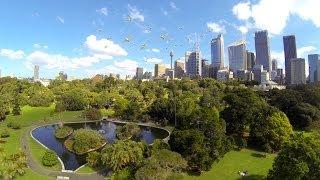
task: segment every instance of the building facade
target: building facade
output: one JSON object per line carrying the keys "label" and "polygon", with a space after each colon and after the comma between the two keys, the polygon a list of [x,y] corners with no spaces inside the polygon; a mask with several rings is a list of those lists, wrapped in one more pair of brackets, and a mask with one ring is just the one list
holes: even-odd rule
{"label": "building facade", "polygon": [[34,80],[36,80],[40,79],[39,76],[39,71],[40,69],[38,65],[35,65],[34,68],[34,78],[33,76]]}
{"label": "building facade", "polygon": [[246,56],[247,58],[246,49],[246,45],[244,41],[240,41],[233,44],[228,47],[229,63],[229,67],[232,72],[234,72],[235,77],[238,70],[246,70],[247,68],[247,61]]}
{"label": "building facade", "polygon": [[154,77],[156,78],[160,77],[164,77],[166,72],[166,68],[164,64],[155,64]]}
{"label": "building facade", "polygon": [[278,64],[277,61],[278,63],[277,59],[272,59],[272,71],[276,71],[278,68]]}
{"label": "building facade", "polygon": [[192,52],[186,52],[185,58],[186,64],[186,72],[187,76],[192,77],[198,77],[202,75],[202,60],[200,51],[194,51]]}
{"label": "building facade", "polygon": [[252,70],[255,64],[256,64],[256,60],[255,55],[253,52],[249,52],[248,50],[246,51],[247,55],[247,68],[248,70]]}
{"label": "building facade", "polygon": [[309,79],[310,83],[312,83],[320,81],[320,69],[319,71],[320,65],[320,55],[318,54],[310,54],[309,56],[308,54],[309,71]]}
{"label": "building facade", "polygon": [[143,68],[141,67],[137,67],[136,72],[136,77],[135,78],[140,80],[141,79],[142,79],[144,74],[143,73]]}
{"label": "building facade", "polygon": [[259,31],[255,33],[255,41],[256,59],[256,64],[263,65],[264,69],[265,71],[266,69],[269,73],[271,70],[271,62],[270,49],[269,42],[268,31],[264,30],[265,31]]}
{"label": "building facade", "polygon": [[216,38],[212,39],[210,45],[211,43],[211,64],[213,68],[216,72],[224,67],[224,42],[223,35],[221,34],[219,34]]}
{"label": "building facade", "polygon": [[285,78],[286,84],[291,84],[291,59],[296,59],[297,57],[296,40],[294,35],[289,35],[291,36],[284,36],[283,39],[284,48],[285,60]]}
{"label": "building facade", "polygon": [[209,77],[210,65],[206,62],[209,60],[203,59],[202,60],[202,72],[201,76],[204,78],[205,78]]}
{"label": "building facade", "polygon": [[290,79],[291,85],[295,85],[304,84],[306,83],[305,64],[305,59],[301,58],[294,58],[296,59],[291,59],[291,63],[290,61],[291,66],[290,70],[291,74],[290,73],[291,81]]}
{"label": "building facade", "polygon": [[175,77],[181,79],[183,76],[184,78],[185,72],[185,62],[177,60],[176,59],[174,69],[175,73]]}
{"label": "building facade", "polygon": [[254,80],[260,83],[261,83],[261,77],[263,69],[263,65],[257,65],[259,64],[255,65],[252,71],[253,71],[254,76]]}

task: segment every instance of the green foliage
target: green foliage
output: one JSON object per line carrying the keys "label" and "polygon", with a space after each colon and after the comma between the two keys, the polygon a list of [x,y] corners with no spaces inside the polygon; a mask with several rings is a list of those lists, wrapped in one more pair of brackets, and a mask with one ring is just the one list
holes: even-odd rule
{"label": "green foliage", "polygon": [[88,99],[87,101],[88,93],[86,90],[78,88],[74,88],[74,89],[69,90],[63,94],[62,95],[60,100],[64,106],[65,109],[70,111],[74,111],[83,110],[88,104]]}
{"label": "green foliage", "polygon": [[73,130],[71,127],[67,126],[61,126],[63,127],[58,127],[60,128],[56,129],[55,133],[55,137],[61,139],[63,139],[67,137],[72,134]]}
{"label": "green foliage", "polygon": [[314,136],[308,137],[304,137],[301,133],[293,137],[289,142],[285,144],[283,148],[275,159],[272,170],[270,170],[268,175],[268,179],[318,179],[320,174],[320,145],[319,136],[313,137]]}
{"label": "green foliage", "polygon": [[119,140],[125,140],[138,137],[140,133],[140,129],[139,125],[132,123],[128,123],[122,126],[117,126],[116,133],[116,135]]}
{"label": "green foliage", "polygon": [[70,151],[74,151],[77,154],[81,155],[93,150],[99,149],[100,148],[104,145],[106,141],[102,135],[101,135],[96,131],[88,129],[79,129],[73,132],[73,138],[66,141],[66,146]]}
{"label": "green foliage", "polygon": [[10,136],[9,130],[7,129],[2,129],[0,135],[1,138],[6,138]]}
{"label": "green foliage", "polygon": [[280,150],[282,146],[285,142],[289,140],[290,136],[293,132],[292,127],[287,117],[284,113],[280,111],[275,109],[271,109],[270,112],[265,112],[267,113],[266,118],[260,117],[262,118],[258,118],[251,124],[250,129],[250,140],[251,144],[254,144],[255,146],[263,148],[265,150],[270,151],[270,148],[275,151],[276,151]]}
{"label": "green foliage", "polygon": [[101,120],[102,116],[100,109],[98,109],[91,107],[87,107],[83,112],[83,116],[87,118],[89,120]]}
{"label": "green foliage", "polygon": [[89,166],[93,168],[101,166],[101,153],[99,153],[95,151],[91,152],[89,152],[87,158],[86,156],[86,160]]}
{"label": "green foliage", "polygon": [[125,168],[117,172],[112,174],[111,179],[112,180],[134,180],[134,176],[132,168],[128,167],[126,168]]}
{"label": "green foliage", "polygon": [[169,145],[162,140],[157,139],[155,140],[154,141],[150,149],[151,149],[151,154],[153,155],[157,153],[161,150],[166,149],[170,149]]}
{"label": "green foliage", "polygon": [[26,92],[29,98],[28,100],[28,104],[31,106],[36,107],[44,106],[42,107],[49,107],[52,103],[54,99],[54,94],[49,89],[45,87],[40,84],[35,84],[34,86],[30,86],[27,90],[26,88]]}
{"label": "green foliage", "polygon": [[21,129],[21,123],[16,121],[11,121],[7,123],[7,127],[14,129]]}
{"label": "green foliage", "polygon": [[129,166],[138,167],[143,161],[144,156],[143,156],[145,148],[146,148],[144,144],[140,142],[136,142],[129,140],[125,141],[117,141],[113,144],[109,144],[103,149],[102,156],[102,162],[105,166],[110,168],[114,171],[117,172]]}
{"label": "green foliage", "polygon": [[0,153],[0,165],[1,163],[0,170],[0,179],[12,179],[16,177],[24,175],[26,171],[27,167],[27,157],[25,153],[21,151],[10,155],[3,154],[5,153]]}
{"label": "green foliage", "polygon": [[59,163],[59,161],[55,153],[51,151],[46,151],[43,156],[42,159],[42,163],[44,166],[48,166],[50,167],[54,166]]}
{"label": "green foliage", "polygon": [[210,169],[212,162],[213,164],[213,159],[210,155],[210,149],[206,146],[205,137],[203,133],[201,131],[193,129],[188,129],[190,130],[174,130],[170,138],[169,143],[172,150],[177,152],[181,154],[188,162],[189,168],[193,170],[206,170]]}
{"label": "green foliage", "polygon": [[187,162],[182,158],[180,154],[170,151],[166,149],[162,149],[150,157],[145,164],[145,165],[138,169],[135,175],[135,179],[140,180],[149,179],[147,180],[158,179],[166,179],[176,177],[176,173],[180,173],[186,169],[187,167]]}

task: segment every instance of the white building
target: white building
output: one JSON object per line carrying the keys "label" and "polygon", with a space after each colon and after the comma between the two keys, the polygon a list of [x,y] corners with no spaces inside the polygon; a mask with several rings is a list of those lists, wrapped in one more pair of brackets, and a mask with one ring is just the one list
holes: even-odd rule
{"label": "white building", "polygon": [[305,84],[306,82],[305,65],[305,59],[301,58],[294,58],[296,59],[291,59],[291,63],[290,61],[291,66],[290,71],[291,69],[291,84],[294,85]]}
{"label": "white building", "polygon": [[228,47],[229,63],[229,65],[230,71],[234,72],[235,76],[238,74],[236,74],[238,70],[246,70],[247,68],[247,61],[246,59],[247,55],[246,50],[246,45],[245,41],[240,41],[234,43]]}
{"label": "white building", "polygon": [[264,84],[268,82],[269,80],[270,82],[270,75],[268,71],[267,70],[263,70],[261,73],[261,84]]}
{"label": "white building", "polygon": [[199,51],[195,51],[191,52],[186,52],[185,56],[186,68],[186,72],[187,76],[192,77],[200,77],[202,74],[202,63],[201,52]]}
{"label": "white building", "polygon": [[220,81],[226,81],[230,79],[233,79],[233,72],[226,69],[221,69],[223,70],[218,70],[217,75],[217,80]]}

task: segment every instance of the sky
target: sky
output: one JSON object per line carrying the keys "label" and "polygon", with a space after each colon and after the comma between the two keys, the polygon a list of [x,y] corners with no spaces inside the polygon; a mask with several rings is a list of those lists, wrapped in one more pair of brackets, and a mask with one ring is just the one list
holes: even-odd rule
{"label": "sky", "polygon": [[183,58],[186,51],[195,49],[195,42],[199,42],[203,58],[210,59],[210,40],[221,33],[224,35],[226,64],[228,64],[227,53],[227,47],[235,41],[246,40],[248,50],[255,52],[254,45],[254,33],[258,30],[268,30],[270,38],[270,47],[272,58],[276,58],[280,67],[284,67],[284,61],[282,37],[286,35],[295,35],[297,40],[298,56],[307,59],[307,55],[313,53],[320,53],[320,0],[224,0],[155,0],[53,0],[49,1],[39,0],[0,0],[0,67],[3,76],[32,77],[34,65],[40,65],[40,78],[55,78],[60,71],[66,72],[69,76],[78,78],[91,77],[97,74],[107,74],[114,73],[122,76],[135,74],[136,67],[140,66],[149,71],[153,71],[154,63],[163,63],[169,66],[170,62],[169,52],[173,50],[174,60]]}

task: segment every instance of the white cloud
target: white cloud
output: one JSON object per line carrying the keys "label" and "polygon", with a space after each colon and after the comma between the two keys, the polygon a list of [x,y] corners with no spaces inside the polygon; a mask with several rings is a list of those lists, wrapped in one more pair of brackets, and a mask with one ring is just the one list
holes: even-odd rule
{"label": "white cloud", "polygon": [[158,58],[148,58],[144,57],[145,62],[154,64],[158,64],[162,62],[163,62],[163,60]]}
{"label": "white cloud", "polygon": [[20,50],[14,51],[16,50],[6,49],[1,49],[0,51],[0,55],[3,56],[4,56],[10,59],[21,59],[23,58],[25,54],[24,55],[24,51]]}
{"label": "white cloud", "polygon": [[160,50],[156,48],[153,48],[152,51],[158,53],[160,52]]}
{"label": "white cloud", "polygon": [[47,45],[43,45],[36,43],[32,45],[34,46],[33,47],[37,49],[48,49],[48,46]]}
{"label": "white cloud", "polygon": [[297,56],[300,57],[304,57],[317,49],[316,47],[312,46],[306,46],[299,48],[297,51]]}
{"label": "white cloud", "polygon": [[252,15],[251,16],[251,11],[250,2],[241,2],[239,3],[233,7],[232,11],[234,15],[236,15],[238,19],[243,20],[248,20]]}
{"label": "white cloud", "polygon": [[225,27],[222,25],[220,25],[214,22],[209,22],[207,23],[207,27],[211,32],[218,33],[226,33]]}
{"label": "white cloud", "polygon": [[169,5],[172,9],[177,10],[178,10],[178,9],[175,3],[171,1],[170,3],[169,1]]}
{"label": "white cloud", "polygon": [[60,23],[64,24],[65,22],[64,18],[63,18],[59,16],[56,17],[56,18]]}
{"label": "white cloud", "polygon": [[26,60],[25,65],[31,70],[34,65],[38,65],[46,69],[61,69],[59,70],[75,69],[92,66],[95,63],[99,62],[100,60],[99,58],[92,56],[73,58],[72,58],[59,54],[49,54],[45,52],[39,51],[34,51],[26,57],[27,61]]}
{"label": "white cloud", "polygon": [[96,12],[105,16],[109,15],[108,14],[108,9],[105,7],[102,8],[97,10],[96,11]]}
{"label": "white cloud", "polygon": [[128,5],[128,9],[130,18],[133,20],[137,20],[143,22],[144,22],[144,17],[140,11],[135,7],[130,5],[129,3]]}
{"label": "white cloud", "polygon": [[134,75],[137,67],[138,67],[138,63],[137,62],[132,60],[126,59],[127,60],[119,61],[114,61],[112,65],[109,65],[98,69],[94,69],[86,70],[89,76],[93,76],[97,74],[109,74],[111,73],[116,74],[120,74],[122,78],[123,77],[126,75]]}
{"label": "white cloud", "polygon": [[247,2],[241,2],[235,5],[232,10],[239,20],[251,21],[254,23],[254,27],[258,29],[266,29],[272,34],[281,34],[286,26],[291,14],[292,15],[298,15],[301,19],[311,21],[315,26],[320,27],[320,14],[318,9],[320,6],[320,1],[318,0],[265,0],[261,0],[254,4]]}
{"label": "white cloud", "polygon": [[121,69],[121,70],[133,72],[133,73],[135,72],[137,67],[138,67],[138,62],[131,60],[127,59],[123,61],[114,61],[114,66]]}
{"label": "white cloud", "polygon": [[99,58],[104,59],[111,59],[115,56],[127,56],[128,54],[121,46],[117,44],[110,40],[106,39],[102,39],[98,40],[95,35],[91,35],[86,38],[86,40],[85,45],[88,49],[91,54]]}
{"label": "white cloud", "polygon": [[242,34],[247,34],[248,31],[248,27],[244,26],[238,26],[237,30],[238,29]]}

